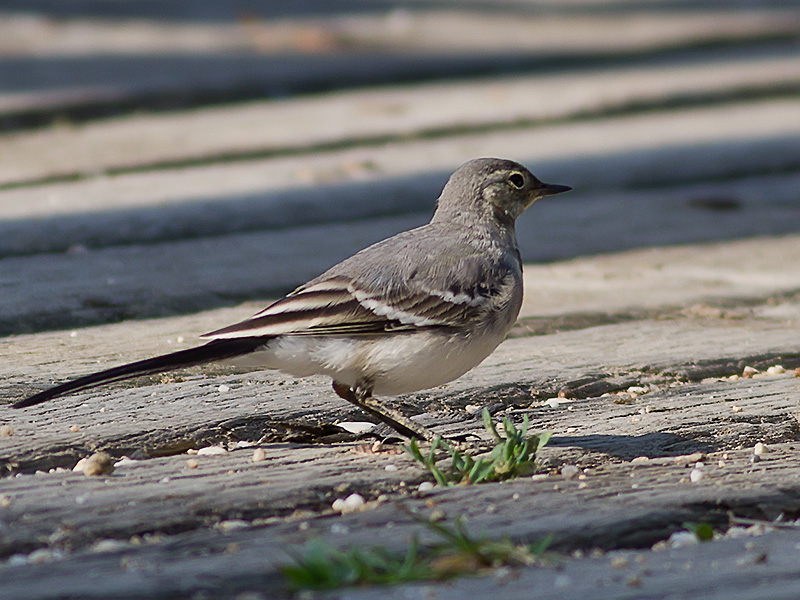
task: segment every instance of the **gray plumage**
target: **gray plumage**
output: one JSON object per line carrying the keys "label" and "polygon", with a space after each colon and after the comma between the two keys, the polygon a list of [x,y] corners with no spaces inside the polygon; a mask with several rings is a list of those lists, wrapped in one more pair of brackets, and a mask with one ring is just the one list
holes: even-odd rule
{"label": "gray plumage", "polygon": [[205,346],[118,367],[63,384],[16,403],[16,407],[33,405],[59,395],[114,380],[221,359],[235,358],[240,364],[277,369],[301,377],[314,374],[331,375],[336,392],[407,435],[429,436],[414,423],[377,403],[371,395],[393,395],[433,387],[456,378],[482,361],[501,342],[516,319],[522,303],[522,266],[514,229],[515,219],[539,197],[568,191],[570,187],[544,184],[517,162],[488,158],[466,162],[452,175],[439,198],[431,223],[399,234],[360,251],[247,320],[202,336],[211,341]]}

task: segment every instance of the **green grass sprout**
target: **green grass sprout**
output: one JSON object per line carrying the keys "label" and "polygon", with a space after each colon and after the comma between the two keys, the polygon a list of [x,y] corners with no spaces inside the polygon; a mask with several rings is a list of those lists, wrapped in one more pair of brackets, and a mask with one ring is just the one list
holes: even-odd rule
{"label": "green grass sprout", "polygon": [[[526,414],[519,430],[509,418],[504,418],[502,426],[505,437],[499,433],[488,410],[484,408],[482,415],[484,426],[496,443],[487,456],[476,456],[455,448],[439,436],[434,439],[428,452],[424,454],[415,438],[403,449],[432,474],[437,484],[445,486],[501,481],[532,474],[536,469],[536,454],[549,440],[551,433],[546,431],[538,434],[528,435],[529,420]],[[440,450],[445,450],[450,456],[450,464],[445,470],[437,464]]]}
{"label": "green grass sprout", "polygon": [[389,585],[403,582],[423,580],[444,580],[460,575],[479,573],[502,567],[516,567],[540,564],[545,561],[545,553],[551,541],[551,535],[533,544],[516,544],[509,539],[495,540],[473,538],[467,531],[463,518],[456,519],[452,526],[410,513],[415,520],[440,538],[441,542],[422,548],[416,537],[412,537],[404,554],[391,552],[379,547],[339,550],[316,540],[309,543],[302,554],[292,555],[294,564],[285,565],[280,569],[293,589],[330,589],[360,585]]}

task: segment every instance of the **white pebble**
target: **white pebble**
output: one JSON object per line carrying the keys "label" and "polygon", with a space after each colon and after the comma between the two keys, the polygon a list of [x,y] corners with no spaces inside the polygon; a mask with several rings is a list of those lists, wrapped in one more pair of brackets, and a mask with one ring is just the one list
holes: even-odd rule
{"label": "white pebble", "polygon": [[357,435],[368,432],[374,429],[376,425],[370,422],[341,422],[336,424],[339,427],[350,433]]}
{"label": "white pebble", "polygon": [[365,504],[364,498],[359,493],[353,493],[344,499],[338,498],[332,504],[333,510],[345,514],[356,512],[360,510]]}
{"label": "white pebble", "polygon": [[217,529],[224,531],[231,531],[244,529],[250,526],[246,521],[233,519],[229,520],[222,521],[217,524]]}
{"label": "white pebble", "polygon": [[690,476],[690,482],[695,483],[700,482],[704,477],[704,472],[700,469],[696,468],[691,471]]}
{"label": "white pebble", "polygon": [[421,483],[418,487],[418,491],[421,492],[427,492],[433,490],[435,486],[434,485],[431,481],[426,481]]}
{"label": "white pebble", "polygon": [[90,552],[97,553],[113,552],[129,548],[130,547],[130,543],[126,541],[115,539],[103,539],[94,543],[89,549]]}
{"label": "white pebble", "polygon": [[649,392],[649,388],[648,387],[640,386],[630,386],[626,391],[631,394],[641,395]]}
{"label": "white pebble", "polygon": [[742,407],[734,405],[735,406],[731,406],[731,411],[734,413],[741,413],[743,409]]}
{"label": "white pebble", "polygon": [[566,465],[561,468],[561,474],[564,479],[570,480],[576,478],[580,474],[580,470],[577,466],[573,465]]}
{"label": "white pebble", "polygon": [[40,548],[27,555],[27,564],[39,564],[51,562],[62,557],[61,552],[44,548]]}
{"label": "white pebble", "polygon": [[478,405],[470,404],[469,404],[465,406],[465,410],[468,414],[473,415],[480,413],[482,411],[482,407]]}
{"label": "white pebble", "polygon": [[230,387],[227,385],[223,384],[218,387],[218,391],[222,393],[226,393],[226,392],[230,391]]}
{"label": "white pebble", "polygon": [[256,448],[253,453],[252,462],[256,463],[257,462],[261,462],[266,460],[266,451],[262,448]]}
{"label": "white pebble", "polygon": [[753,449],[753,454],[759,456],[765,454],[768,450],[767,446],[761,442],[757,442],[759,443],[756,443]]}
{"label": "white pebble", "polygon": [[697,536],[693,533],[689,531],[679,531],[674,533],[673,533],[667,541],[667,545],[672,548],[678,548],[696,545],[699,543]]}
{"label": "white pebble", "polygon": [[558,398],[551,398],[547,400],[543,403],[551,408],[557,408],[561,404],[560,403]]}
{"label": "white pebble", "polygon": [[776,365],[769,367],[766,372],[769,375],[778,375],[783,374],[787,371],[780,365]]}
{"label": "white pebble", "polygon": [[221,446],[210,446],[202,448],[197,451],[197,455],[223,455],[229,453],[226,449]]}
{"label": "white pebble", "polygon": [[385,470],[388,472],[394,472],[398,471],[398,467],[396,465],[392,464],[388,464],[387,466],[386,464]]}
{"label": "white pebble", "polygon": [[742,377],[747,378],[752,378],[755,374],[759,373],[759,371],[753,367],[749,366],[745,366],[743,370]]}

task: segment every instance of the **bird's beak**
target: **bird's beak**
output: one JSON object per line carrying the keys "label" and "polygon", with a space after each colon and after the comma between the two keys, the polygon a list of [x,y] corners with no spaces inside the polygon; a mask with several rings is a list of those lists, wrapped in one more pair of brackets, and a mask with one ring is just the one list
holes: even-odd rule
{"label": "bird's beak", "polygon": [[536,191],[542,196],[546,196],[558,194],[569,191],[573,188],[563,185],[542,183],[542,186]]}

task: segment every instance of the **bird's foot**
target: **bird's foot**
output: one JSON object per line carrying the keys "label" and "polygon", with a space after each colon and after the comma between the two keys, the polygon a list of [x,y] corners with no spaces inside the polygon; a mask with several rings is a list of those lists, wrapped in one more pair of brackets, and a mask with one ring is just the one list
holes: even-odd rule
{"label": "bird's foot", "polygon": [[432,441],[434,437],[433,433],[396,410],[384,405],[372,396],[370,388],[358,386],[354,389],[344,384],[334,381],[333,388],[337,395],[362,409],[390,427],[403,436],[410,438],[415,438],[426,441]]}

